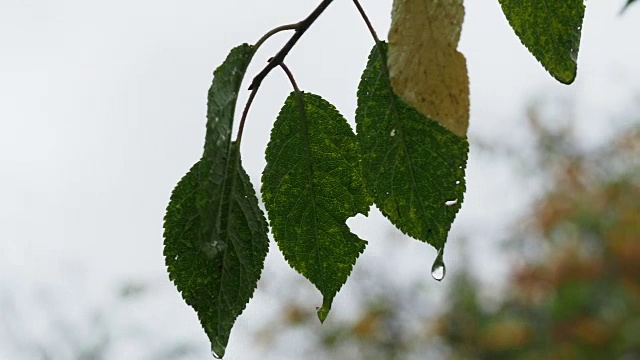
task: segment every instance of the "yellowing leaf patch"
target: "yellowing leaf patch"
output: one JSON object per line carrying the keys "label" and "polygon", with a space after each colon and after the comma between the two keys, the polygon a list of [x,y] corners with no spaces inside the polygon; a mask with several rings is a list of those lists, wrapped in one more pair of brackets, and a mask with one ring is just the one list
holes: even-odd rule
{"label": "yellowing leaf patch", "polygon": [[464,8],[462,0],[393,0],[392,23],[389,35],[388,68],[393,89],[404,101],[425,115],[433,119],[458,136],[465,137],[469,121],[469,83],[465,57],[457,49],[464,16]]}

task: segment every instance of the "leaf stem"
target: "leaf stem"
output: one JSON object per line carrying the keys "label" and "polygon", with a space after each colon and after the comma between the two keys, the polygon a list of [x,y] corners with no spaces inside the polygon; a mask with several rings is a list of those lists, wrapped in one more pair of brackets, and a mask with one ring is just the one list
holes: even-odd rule
{"label": "leaf stem", "polygon": [[250,91],[258,88],[266,76],[276,67],[283,62],[285,58],[297,42],[302,36],[333,1],[334,0],[323,0],[313,12],[305,19],[298,23],[295,29],[296,31],[290,39],[272,59],[261,72],[255,76],[249,88]]}
{"label": "leaf stem", "polygon": [[248,114],[250,108],[257,93],[258,89],[259,88],[254,88],[251,92],[247,101],[244,108],[240,122],[239,127],[238,133],[236,138],[236,142],[238,145],[238,149],[241,142],[244,128],[245,124]]}
{"label": "leaf stem", "polygon": [[300,90],[294,78],[292,73],[288,67],[283,62],[278,65],[283,69],[290,81],[296,93],[300,93]]}
{"label": "leaf stem", "polygon": [[[290,24],[279,26],[271,30],[261,37],[256,43],[253,47],[254,53],[257,51],[264,42],[274,35],[280,32],[288,30],[296,30],[300,28],[300,23]],[[254,88],[251,92],[244,109],[240,122],[238,133],[236,139],[236,143],[240,144],[242,137],[246,120],[248,115],[249,110],[254,99],[257,93],[258,88]]]}
{"label": "leaf stem", "polygon": [[[353,1],[370,32],[375,42],[375,46],[378,51],[380,57],[383,65],[382,68],[383,71],[388,80],[386,81],[390,81],[389,71],[387,65],[386,59],[384,59],[386,55],[384,51],[380,48],[381,41],[378,36],[369,18],[358,0],[353,0]],[[391,94],[393,97],[393,90]]]}
{"label": "leaf stem", "polygon": [[395,102],[394,92],[390,82],[390,76],[388,67],[386,59],[386,52],[382,49],[381,45],[382,43],[377,34],[369,18],[358,0],[353,0],[354,3],[367,26],[375,42],[375,47],[378,51],[382,64],[381,68],[386,78],[387,85],[391,91],[390,92],[391,99],[394,104]]}
{"label": "leaf stem", "polygon": [[[295,30],[294,34],[275,56],[271,58],[265,68],[255,76],[249,88],[251,92],[243,111],[239,126],[236,142],[239,145],[241,141],[248,113],[252,103],[263,80],[275,67],[282,64],[285,58],[293,47],[302,36],[324,11],[334,0],[323,0],[309,16],[300,22],[293,24],[283,25],[275,28],[266,33],[254,46],[254,51],[258,49],[264,42],[272,36],[280,32],[288,30]],[[287,69],[288,75],[292,73]]]}
{"label": "leaf stem", "polygon": [[380,40],[370,20],[360,3],[359,0],[353,0],[353,1],[359,12],[361,16],[365,22],[372,36],[376,43],[376,46],[380,41]]}

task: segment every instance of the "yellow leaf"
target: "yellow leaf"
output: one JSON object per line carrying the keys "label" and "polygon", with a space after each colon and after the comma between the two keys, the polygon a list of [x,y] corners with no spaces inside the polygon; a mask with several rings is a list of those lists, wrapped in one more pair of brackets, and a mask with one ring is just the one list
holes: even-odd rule
{"label": "yellow leaf", "polygon": [[464,8],[462,0],[393,0],[392,23],[389,35],[388,65],[390,78],[394,91],[407,103],[425,115],[437,121],[450,131],[462,137],[466,136],[469,120],[469,83],[465,57],[457,49],[464,16]]}

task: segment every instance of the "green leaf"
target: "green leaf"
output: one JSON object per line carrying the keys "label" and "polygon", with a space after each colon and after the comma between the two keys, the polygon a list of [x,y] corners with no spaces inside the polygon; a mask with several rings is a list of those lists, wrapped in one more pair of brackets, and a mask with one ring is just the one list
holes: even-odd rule
{"label": "green leaf", "polygon": [[249,45],[242,45],[232,50],[226,60],[214,73],[214,79],[209,92],[207,132],[203,157],[175,187],[165,218],[165,256],[170,278],[175,283],[186,302],[196,310],[201,323],[211,342],[213,355],[223,357],[232,326],[252,296],[261,273],[268,248],[268,226],[261,210],[248,176],[241,165],[239,146],[230,141],[237,95],[245,72],[254,51]]}
{"label": "green leaf", "polygon": [[253,47],[243,44],[231,50],[227,58],[220,67],[214,71],[214,78],[208,94],[207,120],[204,152],[201,160],[199,180],[201,185],[201,190],[197,196],[197,205],[202,217],[210,220],[203,223],[200,230],[203,241],[208,241],[215,247],[221,244],[220,234],[223,230],[220,226],[223,197],[224,182],[228,180],[227,173],[232,129],[238,93],[247,68],[254,53]]}
{"label": "green leaf", "polygon": [[223,206],[225,213],[220,216],[222,225],[225,231],[222,235],[223,242],[214,247],[212,243],[203,241],[200,236],[204,221],[199,212],[196,205],[197,194],[201,191],[199,176],[201,162],[196,163],[177,185],[172,194],[165,218],[164,231],[165,242],[164,255],[170,278],[178,288],[187,304],[194,308],[203,327],[211,342],[212,351],[216,357],[223,357],[231,329],[236,319],[242,312],[253,294],[260,276],[268,249],[268,226],[261,210],[248,176],[240,164],[238,151],[234,151],[229,172],[230,180],[225,188]]}
{"label": "green leaf", "polygon": [[577,60],[581,36],[581,31],[585,10],[584,0],[499,0],[505,15],[515,32],[522,42],[551,75],[564,84],[570,84],[575,80],[577,69]]}
{"label": "green leaf", "polygon": [[372,51],[358,90],[358,105],[356,113],[357,136],[362,162],[362,169],[366,185],[377,206],[386,217],[403,232],[417,239],[427,242],[439,250],[443,248],[452,223],[463,201],[465,186],[464,176],[468,150],[467,138],[459,137],[406,104],[392,91],[386,66],[387,47],[386,43],[379,43]]}
{"label": "green leaf", "polygon": [[360,213],[366,214],[372,202],[366,191],[360,172],[355,136],[346,121],[331,104],[316,95],[305,93],[292,93],[286,101],[274,125],[266,152],[267,163],[263,175],[262,195],[265,206],[268,211],[275,240],[286,259],[292,267],[311,281],[323,295],[323,305],[318,312],[319,320],[324,321],[330,309],[334,297],[348,277],[357,258],[364,250],[366,243],[351,232],[345,222],[348,218]]}

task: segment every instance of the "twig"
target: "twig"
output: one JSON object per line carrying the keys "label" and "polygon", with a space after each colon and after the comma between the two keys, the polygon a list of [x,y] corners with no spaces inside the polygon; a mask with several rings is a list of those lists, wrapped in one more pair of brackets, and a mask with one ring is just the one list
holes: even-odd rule
{"label": "twig", "polygon": [[[253,47],[255,53],[264,42],[274,35],[280,32],[288,30],[296,30],[300,28],[300,23],[296,23],[294,24],[290,24],[279,26],[271,30],[261,37],[256,43]],[[236,143],[240,144],[242,137],[243,131],[250,107],[257,93],[258,88],[252,90],[245,106],[240,122],[238,133],[236,139]]]}
{"label": "twig", "polygon": [[[276,67],[282,63],[289,52],[306,31],[317,19],[331,3],[334,0],[323,0],[313,12],[305,19],[298,23],[280,26],[275,28],[264,35],[254,46],[255,51],[270,37],[282,31],[289,30],[295,30],[294,34],[290,39],[276,55],[276,56],[270,59],[266,67],[259,73],[254,78],[249,88],[251,92],[244,108],[242,116],[240,121],[238,133],[236,139],[236,143],[240,144],[249,110],[260,86],[265,77]],[[287,67],[288,74],[292,80],[293,78]],[[296,91],[299,93],[299,89]]]}
{"label": "twig", "polygon": [[249,88],[250,91],[258,88],[266,76],[276,67],[283,62],[286,56],[301,37],[332,2],[334,0],[323,0],[313,12],[305,19],[297,24],[296,31],[290,39],[276,55],[271,60],[262,71],[255,76]]}
{"label": "twig", "polygon": [[272,36],[280,32],[288,30],[295,30],[299,29],[300,25],[300,23],[296,23],[294,24],[283,25],[278,27],[277,27],[266,33],[263,37],[258,40],[254,46],[255,51],[268,39]]}

